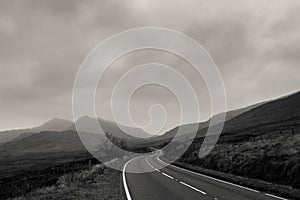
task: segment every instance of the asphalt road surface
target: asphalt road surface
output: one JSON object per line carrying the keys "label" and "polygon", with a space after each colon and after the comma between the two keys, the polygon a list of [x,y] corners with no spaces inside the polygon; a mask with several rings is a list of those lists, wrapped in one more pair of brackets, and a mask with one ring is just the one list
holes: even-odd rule
{"label": "asphalt road surface", "polygon": [[[127,162],[123,170],[123,183],[126,194],[128,200],[176,200],[180,199],[189,200],[197,200],[195,199],[204,200],[272,200],[285,199],[251,189],[200,174],[193,172],[171,165],[163,167],[165,163],[156,155],[152,156],[145,157],[137,157]],[[153,170],[153,172],[141,173],[131,173],[127,172],[135,169],[148,171]]]}

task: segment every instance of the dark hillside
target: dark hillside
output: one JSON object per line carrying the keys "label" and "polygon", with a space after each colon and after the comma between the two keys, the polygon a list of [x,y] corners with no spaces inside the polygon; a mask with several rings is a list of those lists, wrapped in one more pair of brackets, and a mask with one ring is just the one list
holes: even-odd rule
{"label": "dark hillside", "polygon": [[[205,127],[197,133],[199,137],[195,139],[187,151],[177,161],[193,166],[245,177],[253,179],[257,179],[276,184],[300,189],[300,151],[299,147],[300,137],[300,92],[281,98],[266,103],[248,111],[226,122],[222,133],[217,144],[207,156],[201,159],[197,157],[203,141],[203,136],[206,131]],[[176,147],[165,152],[167,158],[171,158]]]}
{"label": "dark hillside", "polygon": [[238,116],[232,119],[226,123],[225,130],[230,129],[236,129],[254,126],[266,124],[279,122],[289,120],[299,120],[300,114],[300,92],[295,93],[295,94],[266,103],[257,107]]}

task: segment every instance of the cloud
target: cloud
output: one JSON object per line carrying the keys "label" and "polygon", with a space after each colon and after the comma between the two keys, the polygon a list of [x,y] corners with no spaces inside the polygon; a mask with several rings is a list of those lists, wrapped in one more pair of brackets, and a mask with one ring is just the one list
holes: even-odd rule
{"label": "cloud", "polygon": [[[62,1],[57,0],[49,1],[28,0],[20,1],[0,1],[0,110],[1,129],[35,125],[53,117],[72,118],[71,103],[71,97],[74,78],[81,63],[90,50],[96,45],[111,35],[127,29],[145,26],[156,26],[174,29],[186,33],[202,44],[217,64],[223,76],[227,93],[229,109],[236,108],[267,99],[273,98],[299,89],[300,79],[294,74],[299,74],[300,29],[299,18],[300,3],[296,1],[275,1],[271,4],[267,1],[205,1],[191,0],[175,2],[171,1],[149,1],[145,0],[119,1],[115,0],[87,1],[72,0]],[[201,101],[202,119],[208,118],[210,114],[210,107],[209,97],[205,84],[201,78],[195,76],[189,65],[180,59],[167,53],[159,52],[143,51],[124,57],[114,63],[103,82],[102,87],[99,91],[99,115],[104,118],[111,119],[111,114],[107,107],[114,82],[130,67],[147,62],[157,62],[171,65],[185,75],[193,84]],[[136,95],[137,109],[132,110],[141,110],[155,100],[165,103],[167,98],[170,107],[175,106],[176,102],[169,97],[162,95],[160,89],[148,88],[147,93],[153,97],[145,98],[145,91]],[[168,124],[167,129],[174,126],[179,122],[175,119],[178,113],[175,109],[169,109],[172,120]],[[140,122],[147,122],[147,116],[140,112],[136,112]],[[275,81],[276,87],[271,87]]]}

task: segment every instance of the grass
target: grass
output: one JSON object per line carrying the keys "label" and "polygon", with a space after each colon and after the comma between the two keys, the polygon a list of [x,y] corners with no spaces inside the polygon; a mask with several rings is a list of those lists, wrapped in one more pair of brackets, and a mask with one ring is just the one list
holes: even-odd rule
{"label": "grass", "polygon": [[0,199],[5,199],[10,197],[14,197],[22,195],[41,187],[49,186],[55,184],[59,178],[61,176],[65,174],[74,172],[85,169],[89,169],[93,163],[97,163],[97,159],[83,159],[83,160],[66,163],[59,165],[54,166],[56,167],[50,167],[43,169],[32,171],[23,172],[22,174],[18,174],[13,176],[0,179]]}
{"label": "grass", "polygon": [[29,172],[37,171],[49,168],[57,165],[61,165],[67,163],[79,161],[84,160],[82,159],[92,158],[92,156],[85,152],[79,151],[77,152],[56,152],[28,153],[24,153],[6,154],[2,152],[0,154],[0,178],[10,177]]}
{"label": "grass", "polygon": [[183,163],[176,161],[178,162],[172,163],[175,165],[186,169],[216,178],[223,180],[253,189],[264,192],[277,195],[283,197],[289,198],[297,200],[300,199],[300,190],[290,187],[282,185],[274,184],[264,181],[256,179],[252,179],[240,176],[230,174],[217,171],[213,170],[206,169],[199,167],[194,166],[190,164]]}
{"label": "grass", "polygon": [[[296,135],[282,136],[275,138],[261,139],[263,140],[234,143],[218,143],[213,149],[205,158],[199,159],[198,154],[202,141],[195,141],[188,150],[181,158],[177,160],[176,164],[183,166],[183,167],[211,175],[215,176],[215,173],[220,178],[246,186],[285,197],[289,197],[295,199],[299,199],[300,179],[300,134]],[[172,151],[166,152],[166,158],[172,158]]]}
{"label": "grass", "polygon": [[61,176],[58,180],[55,185],[41,188],[29,193],[19,197],[12,199],[15,200],[41,200],[39,199],[48,200],[53,199],[72,200],[76,199],[85,200],[97,199],[114,200],[123,200],[124,196],[121,181],[121,172],[115,170],[109,169],[100,164],[101,165],[94,166],[92,170],[84,170],[77,172],[71,173]]}

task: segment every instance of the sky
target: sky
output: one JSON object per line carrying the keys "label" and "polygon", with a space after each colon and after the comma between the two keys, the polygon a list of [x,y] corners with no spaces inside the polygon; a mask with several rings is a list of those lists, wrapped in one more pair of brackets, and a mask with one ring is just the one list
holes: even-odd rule
{"label": "sky", "polygon": [[[169,0],[132,0],[128,1],[106,0],[93,1],[75,0],[22,0],[1,0],[0,6],[0,130],[37,126],[54,117],[72,119],[72,90],[77,71],[87,54],[98,44],[110,36],[129,29],[141,27],[160,27],[172,29],[182,32],[193,38],[205,48],[219,68],[225,86],[228,110],[235,109],[255,103],[272,99],[299,90],[300,81],[299,77],[300,71],[300,2],[296,0],[275,0],[271,2],[266,0],[249,1],[243,0],[206,1],[198,0],[173,1]],[[203,79],[195,76],[188,63],[170,53],[152,50],[142,50],[122,57],[111,65],[97,91],[97,113],[102,119],[113,120],[112,114],[109,108],[111,91],[116,82],[124,72],[137,65],[152,62],[167,64],[174,67],[190,80],[200,100],[201,121],[210,118],[210,101],[208,92]],[[169,117],[163,131],[170,129],[180,123],[178,104],[171,93],[160,87],[146,86],[135,93],[130,105],[132,115],[138,124],[144,125],[150,122],[148,111],[152,104],[160,104],[164,106]]]}

